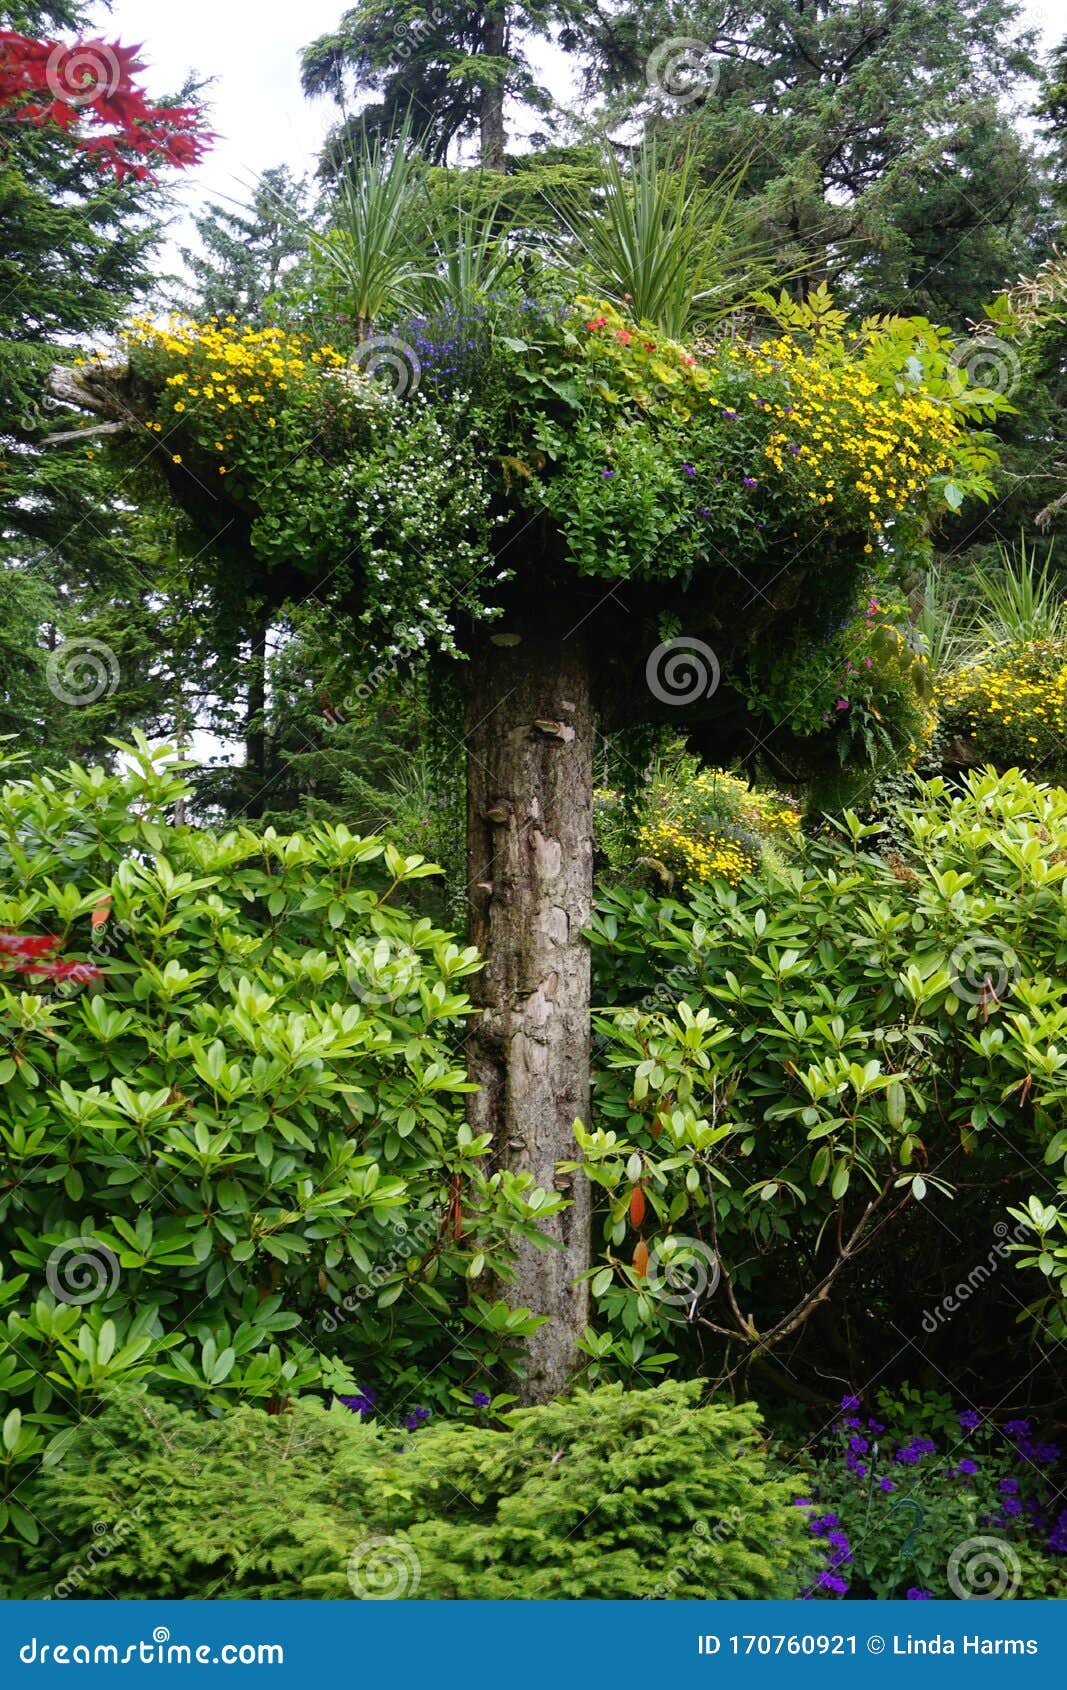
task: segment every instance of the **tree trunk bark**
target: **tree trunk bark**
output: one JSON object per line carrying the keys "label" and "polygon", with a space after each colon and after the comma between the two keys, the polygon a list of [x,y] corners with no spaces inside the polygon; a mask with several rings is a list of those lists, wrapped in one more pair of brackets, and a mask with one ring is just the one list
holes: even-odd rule
{"label": "tree trunk bark", "polygon": [[266,650],[270,629],[269,618],[260,614],[249,629],[250,652],[248,665],[245,706],[245,763],[248,774],[248,797],[245,811],[251,818],[262,814],[267,755],[266,691]]}
{"label": "tree trunk bark", "polygon": [[[479,123],[480,127],[480,164],[483,169],[502,172],[505,166],[504,83],[493,80],[483,86],[480,97]],[[486,19],[482,47],[483,54],[498,59],[505,56],[507,37],[507,15],[505,6],[498,2],[491,7]]]}
{"label": "tree trunk bark", "polygon": [[471,985],[477,1012],[469,1032],[469,1074],[481,1089],[468,1100],[472,1130],[493,1133],[498,1166],[532,1173],[540,1187],[565,1194],[571,1204],[542,1228],[559,1247],[521,1246],[509,1301],[549,1317],[528,1343],[528,1377],[519,1390],[525,1402],[544,1402],[564,1388],[577,1360],[575,1343],[588,1318],[588,1286],[574,1281],[590,1265],[590,1185],[582,1175],[558,1176],[557,1163],[577,1157],[572,1122],[588,1119],[590,955],[581,931],[588,923],[592,898],[592,794],[594,721],[587,647],[582,636],[538,620],[504,645],[490,640],[473,656],[468,711],[468,860],[471,938],[487,961]]}

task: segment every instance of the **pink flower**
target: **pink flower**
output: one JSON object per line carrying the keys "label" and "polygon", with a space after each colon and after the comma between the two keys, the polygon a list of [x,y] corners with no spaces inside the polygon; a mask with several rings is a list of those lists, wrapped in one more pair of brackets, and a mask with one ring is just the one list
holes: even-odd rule
{"label": "pink flower", "polygon": [[614,332],[614,338],[618,343],[626,345],[630,344],[632,337],[628,331],[621,329]]}
{"label": "pink flower", "polygon": [[836,708],[839,710],[843,710],[849,708],[849,701],[845,699],[839,699],[836,704]]}

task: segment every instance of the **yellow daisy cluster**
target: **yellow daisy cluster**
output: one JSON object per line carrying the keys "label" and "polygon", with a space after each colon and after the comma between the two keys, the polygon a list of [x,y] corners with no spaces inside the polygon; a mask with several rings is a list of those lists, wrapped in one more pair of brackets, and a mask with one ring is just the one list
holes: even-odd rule
{"label": "yellow daisy cluster", "polygon": [[810,471],[809,501],[820,506],[833,503],[836,494],[848,487],[864,498],[873,527],[880,530],[889,511],[904,509],[937,473],[950,471],[966,434],[951,408],[923,394],[890,394],[866,373],[861,362],[826,363],[808,354],[787,335],[755,346],[736,344],[730,354],[757,378],[780,377],[788,390],[777,403],[751,391],[747,397],[774,420],[765,455],[779,472],[797,464]]}
{"label": "yellow daisy cluster", "polygon": [[1067,754],[1067,641],[1035,639],[1013,652],[992,652],[963,667],[938,685],[938,701],[947,726],[972,738],[981,753],[996,761],[1028,762],[1055,752],[1062,763]]}
{"label": "yellow daisy cluster", "polygon": [[760,866],[760,839],[785,843],[794,840],[800,827],[800,814],[776,792],[756,792],[744,778],[722,770],[704,770],[661,797],[662,813],[653,816],[639,831],[642,848],[672,872],[686,879],[723,879],[734,886]]}
{"label": "yellow daisy cluster", "polygon": [[[275,413],[294,401],[303,383],[326,372],[348,369],[348,360],[331,345],[315,347],[307,337],[277,328],[256,329],[238,326],[235,318],[212,318],[203,324],[177,316],[162,325],[147,317],[133,318],[123,337],[133,356],[147,361],[165,396],[164,407],[175,423],[196,420],[200,435],[209,423],[203,443],[222,455],[235,437],[226,427],[235,412],[253,414],[272,430],[278,425]],[[157,419],[146,426],[159,434],[165,424]],[[218,473],[225,474],[228,466],[221,464]]]}
{"label": "yellow daisy cluster", "polygon": [[686,832],[682,826],[663,818],[641,828],[638,838],[644,850],[680,878],[706,880],[722,879],[734,887],[759,866],[759,857],[755,851],[724,832],[712,832],[702,839]]}

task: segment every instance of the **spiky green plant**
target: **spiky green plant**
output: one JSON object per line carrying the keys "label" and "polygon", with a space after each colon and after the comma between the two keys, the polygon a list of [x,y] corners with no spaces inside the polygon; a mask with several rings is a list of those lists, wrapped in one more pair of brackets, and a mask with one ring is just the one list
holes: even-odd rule
{"label": "spiky green plant", "polygon": [[1034,640],[1055,640],[1067,637],[1067,602],[1062,581],[1051,567],[1051,547],[1043,561],[1039,561],[1036,546],[1027,546],[1025,535],[1021,535],[1018,546],[999,546],[1000,567],[977,572],[976,584],[980,608],[977,619],[977,628],[983,642],[996,647],[1018,648]]}
{"label": "spiky green plant", "polygon": [[668,167],[654,141],[646,143],[626,171],[611,151],[604,153],[603,186],[593,206],[574,200],[556,209],[568,238],[560,245],[559,262],[575,279],[640,320],[651,322],[673,337],[682,338],[699,322],[706,330],[745,302],[767,279],[767,255],[763,248],[744,234],[736,204],[745,171],[742,165],[720,175],[709,187],[700,183],[689,152]]}
{"label": "spiky green plant", "polygon": [[339,179],[330,227],[324,235],[311,234],[312,263],[325,292],[346,308],[359,339],[363,339],[381,316],[416,304],[419,289],[435,272],[424,212],[424,161],[410,146],[406,124],[394,147],[387,153],[377,141],[366,143]]}

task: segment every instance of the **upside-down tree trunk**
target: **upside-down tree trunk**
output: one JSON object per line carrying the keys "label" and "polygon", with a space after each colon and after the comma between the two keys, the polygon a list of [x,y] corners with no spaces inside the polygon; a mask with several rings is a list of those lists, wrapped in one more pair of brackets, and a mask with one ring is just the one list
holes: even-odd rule
{"label": "upside-down tree trunk", "polygon": [[472,939],[487,961],[471,985],[478,1012],[469,1029],[469,1068],[480,1089],[469,1099],[472,1129],[492,1133],[498,1166],[531,1173],[545,1190],[561,1192],[571,1205],[544,1223],[557,1248],[522,1244],[509,1301],[549,1317],[529,1343],[525,1401],[545,1401],[564,1387],[576,1361],[575,1341],[587,1321],[588,1286],[574,1283],[590,1260],[590,1193],[584,1176],[558,1174],[557,1163],[575,1158],[574,1119],[588,1120],[590,956],[582,931],[589,919],[592,895],[592,769],[594,730],[588,651],[582,636],[539,619],[492,639],[472,658],[468,707],[468,864]]}

